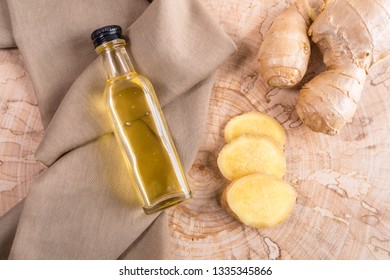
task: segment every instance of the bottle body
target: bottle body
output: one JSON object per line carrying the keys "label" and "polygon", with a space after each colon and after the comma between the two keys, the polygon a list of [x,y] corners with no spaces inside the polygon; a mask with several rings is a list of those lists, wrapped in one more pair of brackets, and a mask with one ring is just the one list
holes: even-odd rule
{"label": "bottle body", "polygon": [[192,196],[179,158],[153,88],[146,78],[133,71],[127,74],[107,80],[106,88],[104,93],[108,112],[113,126],[115,136],[119,145],[131,177],[132,182],[136,189],[145,213],[150,214],[176,204]]}
{"label": "bottle body", "polygon": [[136,72],[125,48],[126,42],[121,34],[121,28],[117,26],[107,26],[93,32],[91,36],[95,45],[95,51],[100,54],[107,74],[107,81],[104,95],[106,106],[113,130],[123,156],[133,184],[136,190],[145,213],[150,214],[179,203],[191,197],[191,192],[182,166],[154,90],[149,80]]}

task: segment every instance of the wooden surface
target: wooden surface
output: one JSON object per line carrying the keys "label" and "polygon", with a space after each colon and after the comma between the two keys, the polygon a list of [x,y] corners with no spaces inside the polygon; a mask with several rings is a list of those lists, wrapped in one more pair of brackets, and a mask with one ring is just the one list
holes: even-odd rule
{"label": "wooden surface", "polygon": [[23,65],[18,51],[14,49],[12,50],[0,50],[0,216],[11,208],[27,194],[29,182],[38,176],[43,171],[45,167],[34,160],[34,153],[43,136],[43,131],[36,99],[31,81]]}
{"label": "wooden surface", "polygon": [[[388,93],[390,85],[390,60],[384,61],[370,70],[363,97],[352,123],[348,124],[338,137],[313,133],[300,122],[294,108],[298,89],[282,90],[269,88],[258,74],[256,66],[256,56],[263,37],[275,17],[288,6],[290,2],[237,0],[201,0],[236,43],[239,50],[219,69],[212,95],[205,139],[189,175],[194,195],[193,199],[168,211],[172,241],[172,252],[177,258],[198,259],[390,259],[390,100]],[[216,163],[216,157],[223,145],[223,127],[231,117],[246,111],[262,111],[276,117],[283,125],[287,133],[286,157],[288,172],[284,179],[294,186],[299,193],[298,202],[293,215],[288,221],[273,229],[256,230],[239,224],[220,207],[219,197],[223,189],[228,183],[219,173]],[[28,183],[45,169],[33,160],[33,153],[43,135],[33,90],[16,50],[0,51],[0,216],[26,195]],[[322,70],[321,57],[315,49],[305,81]]]}

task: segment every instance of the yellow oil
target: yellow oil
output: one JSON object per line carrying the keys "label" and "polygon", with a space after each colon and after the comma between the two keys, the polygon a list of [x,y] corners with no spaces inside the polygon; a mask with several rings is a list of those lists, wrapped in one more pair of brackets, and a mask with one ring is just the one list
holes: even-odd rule
{"label": "yellow oil", "polygon": [[153,89],[147,79],[134,72],[109,80],[108,79],[105,92],[106,103],[115,134],[129,170],[133,183],[136,188],[144,210],[147,214],[155,212],[180,202],[192,196],[191,195],[185,175],[158,102]]}

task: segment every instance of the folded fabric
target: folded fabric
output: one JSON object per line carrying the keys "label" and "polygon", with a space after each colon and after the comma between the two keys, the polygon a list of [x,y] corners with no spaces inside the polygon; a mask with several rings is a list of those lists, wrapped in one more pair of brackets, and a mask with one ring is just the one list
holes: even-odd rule
{"label": "folded fabric", "polygon": [[[206,119],[212,83],[212,74],[217,68],[235,49],[234,44],[197,0],[184,1],[166,0],[156,0],[146,9],[148,2],[143,0],[129,0],[109,1],[99,0],[77,1],[58,1],[40,0],[32,1],[14,0],[8,2],[14,38],[24,60],[34,85],[44,125],[47,130],[36,157],[51,167],[32,184],[22,210],[15,237],[11,237],[18,217],[16,210],[0,219],[0,255],[6,255],[13,240],[10,258],[19,259],[103,259],[126,258],[170,258],[168,249],[169,239],[168,232],[160,229],[166,226],[166,216],[162,216],[142,235],[145,230],[158,215],[145,215],[139,207],[120,153],[107,120],[102,98],[105,80],[101,62],[96,56],[89,41],[89,35],[93,29],[108,24],[117,24],[131,27],[125,32],[130,39],[129,50],[133,56],[136,69],[150,79],[154,85],[181,159],[186,170],[191,166],[200,144]],[[153,247],[146,244],[162,244],[166,245]]]}
{"label": "folded fabric", "polygon": [[12,210],[7,212],[4,216],[1,217],[0,222],[0,259],[7,259],[11,248],[16,231],[19,220],[20,215],[23,208],[24,200],[22,201],[12,208]]}
{"label": "folded fabric", "polygon": [[16,47],[15,42],[12,33],[11,24],[7,5],[6,0],[0,0],[0,48],[7,48]]}

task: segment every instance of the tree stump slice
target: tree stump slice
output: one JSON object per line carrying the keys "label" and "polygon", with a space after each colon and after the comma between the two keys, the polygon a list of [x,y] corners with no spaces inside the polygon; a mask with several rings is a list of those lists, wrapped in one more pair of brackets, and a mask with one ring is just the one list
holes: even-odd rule
{"label": "tree stump slice", "polygon": [[34,159],[34,153],[43,136],[44,131],[41,123],[39,111],[33,87],[30,79],[22,63],[18,50],[14,49],[8,50],[0,50],[0,216],[10,209],[26,196],[29,183],[45,170],[45,166]]}
{"label": "tree stump slice", "polygon": [[[275,17],[288,7],[291,2],[267,1],[220,1],[202,0],[205,5],[237,44],[238,50],[219,70],[211,98],[205,141],[189,174],[194,195],[193,199],[169,211],[173,255],[178,258],[193,259],[390,259],[390,215],[388,205],[390,194],[389,182],[390,142],[389,124],[390,104],[386,94],[390,85],[390,58],[371,69],[360,105],[352,122],[338,136],[329,136],[313,132],[302,124],[294,110],[299,89],[271,89],[257,72],[256,57],[263,38]],[[295,211],[289,220],[275,228],[258,230],[247,227],[233,219],[220,206],[220,195],[229,182],[221,176],[216,163],[217,155],[224,145],[223,128],[231,117],[249,111],[260,111],[272,115],[283,125],[287,134],[286,154],[288,171],[284,179],[295,187],[299,195]],[[319,51],[314,46],[309,68],[302,84],[324,69]]]}
{"label": "tree stump slice", "polygon": [[[193,199],[168,210],[172,254],[175,258],[186,259],[390,259],[390,213],[388,203],[390,199],[390,101],[387,95],[390,85],[390,59],[384,60],[370,70],[362,98],[354,118],[337,136],[329,136],[313,132],[302,124],[294,110],[299,89],[278,89],[269,87],[257,72],[256,58],[260,45],[274,18],[290,5],[293,0],[280,2],[275,0],[256,1],[252,0],[200,0],[236,43],[239,50],[218,70],[212,93],[204,141],[189,175],[189,179],[193,192]],[[247,227],[233,219],[220,205],[220,195],[229,182],[220,173],[216,163],[217,155],[224,145],[223,128],[231,117],[249,111],[261,111],[275,117],[285,128],[287,135],[286,155],[288,171],[284,179],[296,188],[298,195],[297,207],[289,220],[275,228],[259,230]],[[43,131],[33,89],[16,50],[2,50],[0,56],[0,216],[26,195],[28,183],[46,168],[33,160],[33,154],[43,135]],[[308,71],[302,84],[324,69],[318,50],[314,46]]]}

